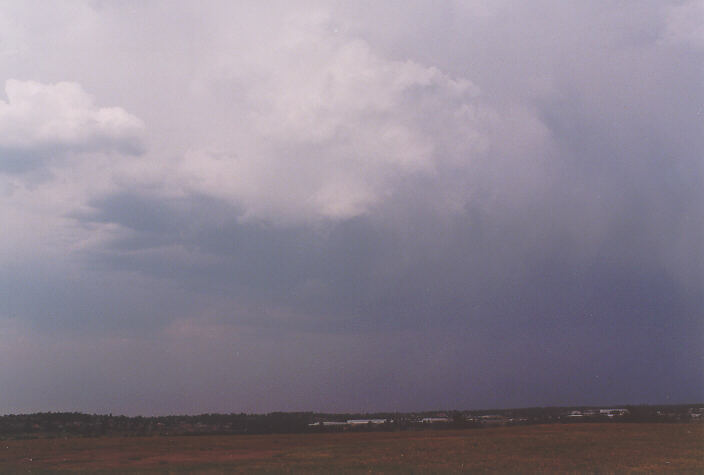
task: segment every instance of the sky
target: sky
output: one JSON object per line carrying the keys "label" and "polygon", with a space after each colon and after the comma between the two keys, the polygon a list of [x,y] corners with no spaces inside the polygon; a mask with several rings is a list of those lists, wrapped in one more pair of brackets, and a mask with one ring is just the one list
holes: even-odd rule
{"label": "sky", "polygon": [[704,401],[704,1],[414,1],[96,1],[0,1],[0,414],[61,411],[142,415],[288,411],[353,412],[502,408],[535,406],[694,403]]}

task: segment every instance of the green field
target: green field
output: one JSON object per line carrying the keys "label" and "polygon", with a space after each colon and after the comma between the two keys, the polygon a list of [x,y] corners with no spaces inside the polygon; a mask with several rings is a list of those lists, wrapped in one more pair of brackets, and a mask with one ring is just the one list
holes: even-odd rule
{"label": "green field", "polygon": [[76,438],[18,440],[1,440],[0,472],[42,473],[47,471],[126,472],[183,472],[196,471],[209,473],[242,472],[276,473],[280,472],[353,473],[371,472],[426,473],[470,471],[491,472],[671,472],[704,473],[704,424],[605,424],[542,425],[518,427],[502,427],[472,430],[427,430],[423,431],[233,436],[184,436]]}

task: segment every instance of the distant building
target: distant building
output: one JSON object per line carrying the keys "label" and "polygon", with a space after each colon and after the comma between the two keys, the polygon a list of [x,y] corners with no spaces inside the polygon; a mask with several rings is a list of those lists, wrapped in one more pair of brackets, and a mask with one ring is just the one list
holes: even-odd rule
{"label": "distant building", "polygon": [[618,408],[613,408],[609,409],[600,409],[599,414],[608,416],[609,417],[621,416],[629,414],[629,413],[628,409]]}
{"label": "distant building", "polygon": [[346,424],[351,425],[355,425],[376,424],[383,424],[387,422],[387,419],[356,419],[354,420],[347,420]]}
{"label": "distant building", "polygon": [[491,414],[493,415],[486,415],[480,416],[480,421],[483,426],[497,426],[506,425],[508,422],[508,418],[502,415]]}
{"label": "distant building", "polygon": [[313,427],[321,427],[340,426],[346,426],[347,424],[346,422],[330,421],[322,421],[320,422],[312,423],[308,424],[308,426]]}
{"label": "distant building", "polygon": [[443,423],[448,422],[451,420],[449,418],[445,417],[428,417],[421,419],[422,424],[423,423]]}

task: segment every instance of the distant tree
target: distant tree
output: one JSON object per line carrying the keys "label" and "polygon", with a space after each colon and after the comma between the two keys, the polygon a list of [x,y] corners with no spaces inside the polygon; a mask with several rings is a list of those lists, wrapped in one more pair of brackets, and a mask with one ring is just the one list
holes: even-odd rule
{"label": "distant tree", "polygon": [[450,412],[450,418],[453,426],[456,427],[460,428],[465,427],[466,423],[466,419],[464,413],[460,411],[456,410],[454,410]]}

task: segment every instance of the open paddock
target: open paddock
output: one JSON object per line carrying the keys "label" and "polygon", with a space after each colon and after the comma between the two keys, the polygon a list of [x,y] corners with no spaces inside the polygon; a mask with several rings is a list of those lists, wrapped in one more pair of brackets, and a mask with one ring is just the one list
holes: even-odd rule
{"label": "open paddock", "polygon": [[129,472],[191,472],[220,473],[224,472],[269,473],[283,472],[328,473],[394,472],[413,473],[475,471],[504,472],[621,472],[631,471],[704,473],[704,424],[632,424],[607,423],[503,427],[469,430],[434,430],[395,432],[373,432],[269,435],[121,437],[12,440],[0,440],[0,472],[40,473],[44,471]]}

